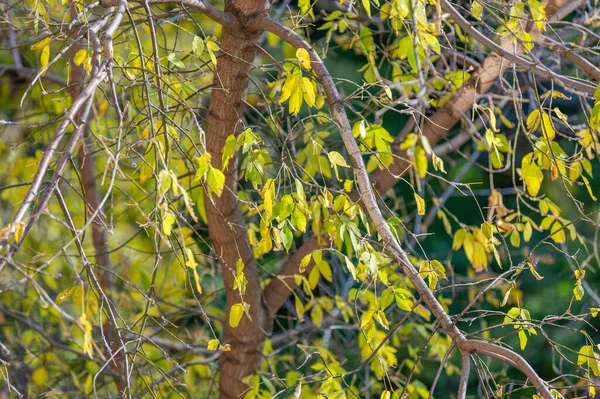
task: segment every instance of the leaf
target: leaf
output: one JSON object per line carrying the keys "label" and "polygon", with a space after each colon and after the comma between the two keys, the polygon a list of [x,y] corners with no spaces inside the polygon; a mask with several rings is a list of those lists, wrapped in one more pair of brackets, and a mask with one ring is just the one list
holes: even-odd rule
{"label": "leaf", "polygon": [[185,64],[179,59],[175,53],[170,53],[168,56],[168,61],[179,68],[185,68]]}
{"label": "leaf", "polygon": [[36,43],[31,46],[31,50],[36,50],[41,49],[45,47],[50,43],[51,37],[47,37]]}
{"label": "leaf", "polygon": [[541,188],[541,184],[543,180],[543,174],[540,168],[533,160],[533,153],[529,153],[523,158],[521,167],[522,173],[522,178],[526,184],[527,192],[532,196],[536,196]]}
{"label": "leaf", "polygon": [[203,52],[205,47],[204,40],[198,36],[194,36],[194,38],[192,44],[192,50],[195,55],[199,57],[200,57]]}
{"label": "leaf", "polygon": [[311,69],[311,65],[310,56],[307,50],[303,48],[298,48],[296,51],[296,57],[297,59],[300,63],[306,70],[310,70]]}
{"label": "leaf", "polygon": [[584,182],[585,185],[591,198],[594,200],[592,201],[597,201],[597,199],[594,195],[592,191],[592,189],[588,179],[584,176],[582,175],[581,177]]}
{"label": "leaf", "polygon": [[222,167],[224,171],[227,167],[229,162],[233,157],[237,148],[237,141],[235,135],[232,134],[227,137],[222,153]]}
{"label": "leaf", "polygon": [[231,306],[229,317],[229,323],[232,328],[236,328],[239,324],[244,313],[246,308],[245,307],[243,303],[237,303]]}
{"label": "leaf", "polygon": [[206,179],[210,192],[215,194],[219,197],[221,196],[225,182],[225,176],[222,171],[209,165],[208,173],[207,171]]}
{"label": "leaf", "polygon": [[302,211],[297,207],[296,207],[293,213],[292,213],[290,221],[293,226],[303,232],[306,232],[306,226],[307,222],[306,217]]}
{"label": "leaf", "polygon": [[546,112],[542,113],[542,129],[543,137],[547,138],[548,141],[553,140],[555,136],[555,129],[551,118]]}
{"label": "leaf", "polygon": [[41,387],[45,385],[48,379],[48,375],[47,371],[44,367],[40,367],[35,370],[31,375],[31,380],[36,386],[41,388]]}
{"label": "leaf", "polygon": [[368,0],[361,0],[363,6],[368,17],[371,17],[371,10],[370,1]]}
{"label": "leaf", "polygon": [[40,65],[42,70],[46,68],[47,67],[49,63],[50,53],[50,47],[51,46],[47,45],[42,49],[42,52],[40,56]]}
{"label": "leaf", "polygon": [[358,281],[356,274],[356,271],[354,265],[351,261],[347,256],[345,256],[345,260],[346,266],[351,274],[354,280],[357,281]]}
{"label": "leaf", "polygon": [[481,3],[475,0],[476,1],[473,1],[471,8],[471,12],[476,19],[481,20],[482,13],[483,9],[483,7]]}
{"label": "leaf", "polygon": [[87,56],[87,50],[83,49],[80,49],[76,54],[73,59],[74,64],[78,66],[81,65],[86,58]]}
{"label": "leaf", "polygon": [[302,302],[298,296],[295,296],[295,307],[296,313],[300,322],[303,322],[304,320],[304,316],[305,310],[304,306]]}
{"label": "leaf", "polygon": [[283,245],[287,252],[288,251],[289,251],[293,242],[293,235],[291,230],[287,224],[286,224],[281,231],[282,235],[282,237],[281,235]]}
{"label": "leaf", "polygon": [[335,173],[338,180],[340,180],[338,170],[338,166],[345,167],[343,168],[348,168],[350,167],[346,162],[344,158],[340,153],[335,151],[332,151],[328,153],[329,162],[330,161],[334,168]]}
{"label": "leaf", "polygon": [[523,331],[522,329],[520,330],[519,330],[518,334],[520,345],[521,350],[524,350],[526,347],[528,339],[524,329]]}
{"label": "leaf", "polygon": [[301,87],[303,94],[304,101],[305,101],[307,105],[311,107],[314,106],[316,100],[316,96],[315,89],[313,83],[309,78],[303,77],[302,80],[302,87]]}
{"label": "leaf", "polygon": [[207,350],[212,351],[214,351],[218,349],[220,342],[218,339],[210,339],[207,345]]}
{"label": "leaf", "polygon": [[418,215],[425,215],[425,210],[426,210],[425,206],[425,202],[424,199],[415,192],[414,193],[414,197],[417,205],[417,209]]}
{"label": "leaf", "polygon": [[428,166],[428,162],[425,150],[420,146],[416,146],[415,148],[414,161],[416,170],[418,175],[421,179],[425,177],[427,173]]}
{"label": "leaf", "polygon": [[535,131],[539,125],[541,121],[540,120],[540,113],[539,109],[534,109],[528,116],[526,121],[527,127],[531,133],[532,132]]}
{"label": "leaf", "polygon": [[332,151],[328,153],[328,157],[331,163],[335,165],[347,168],[351,167],[346,163],[346,161],[344,158],[340,153],[335,151]]}
{"label": "leaf", "polygon": [[172,229],[172,227],[175,222],[175,217],[170,211],[163,216],[162,223],[162,227],[163,235],[164,233],[167,237],[171,235]]}

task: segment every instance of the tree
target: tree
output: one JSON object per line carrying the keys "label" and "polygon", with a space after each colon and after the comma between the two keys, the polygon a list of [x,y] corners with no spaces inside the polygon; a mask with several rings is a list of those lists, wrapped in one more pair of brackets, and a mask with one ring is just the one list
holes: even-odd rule
{"label": "tree", "polygon": [[[597,15],[586,1],[466,2],[408,0],[335,2],[230,0],[214,5],[202,0],[105,0],[91,4],[68,0],[3,1],[3,98],[1,150],[7,166],[2,172],[2,222],[0,237],[2,381],[8,394],[113,397],[215,397],[214,381],[218,374],[219,398],[258,397],[460,397],[478,388],[484,396],[571,397],[595,394],[593,378],[599,375],[600,350],[592,339],[600,299],[586,280],[598,261],[598,223],[593,171],[599,149],[600,99],[597,59]],[[557,300],[533,310],[527,305],[551,293]],[[542,358],[556,367],[544,367],[535,357],[545,350]],[[442,379],[453,389],[449,395],[437,383]],[[456,191],[465,196],[458,202],[451,200]]]}

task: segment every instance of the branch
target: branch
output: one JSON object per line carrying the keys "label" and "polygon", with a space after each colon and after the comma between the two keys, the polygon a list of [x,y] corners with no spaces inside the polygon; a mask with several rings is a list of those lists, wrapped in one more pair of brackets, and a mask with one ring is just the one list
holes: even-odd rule
{"label": "branch", "polygon": [[[472,74],[471,78],[460,87],[444,105],[431,116],[427,118],[419,131],[429,142],[432,147],[449,135],[450,129],[466,115],[467,115],[481,94],[486,93],[503,73],[508,63],[502,58],[493,52],[482,62],[480,67]],[[295,289],[296,285],[293,275],[298,273],[301,257],[294,254],[283,266],[277,275],[271,281],[264,291],[266,303],[271,313],[275,314],[289,296],[291,290]],[[381,195],[393,187],[403,174],[411,168],[412,164],[404,153],[395,142],[392,147],[394,162],[387,169],[378,170],[371,175],[371,181],[377,195]],[[577,0],[569,3],[565,0],[548,0],[544,2],[550,20],[562,19],[583,4],[585,0]],[[312,236],[304,242],[297,252],[305,255],[320,247],[329,245],[331,241],[327,236],[319,238]],[[469,136],[465,133],[445,147],[444,151],[449,150],[454,145],[459,146],[468,140]],[[293,33],[279,28],[279,33],[286,41]],[[503,44],[508,52],[514,45],[507,40]],[[350,198],[355,201],[360,199],[356,191],[350,193]],[[310,272],[315,263],[311,262],[306,269],[306,274]],[[304,44],[307,49],[312,47]]]}
{"label": "branch", "polygon": [[[236,26],[236,21],[231,15],[220,10],[211,4],[203,0],[183,0],[179,1],[167,0],[129,0],[133,3],[148,4],[180,4],[184,7],[186,7],[196,12],[202,13],[214,21],[224,26],[235,28]],[[118,4],[120,0],[100,0],[100,5],[104,7],[111,7]]]}
{"label": "branch", "polygon": [[509,359],[513,365],[522,371],[527,376],[544,399],[553,399],[547,383],[541,379],[524,359],[511,350],[480,341],[469,341],[456,326],[410,261],[391,231],[377,204],[377,200],[373,189],[359,148],[353,135],[351,126],[345,111],[344,104],[330,75],[324,64],[314,49],[297,34],[292,30],[273,20],[266,18],[260,21],[260,25],[266,30],[275,34],[296,48],[304,48],[310,55],[311,63],[332,108],[334,117],[338,125],[344,145],[349,155],[359,190],[360,199],[370,218],[377,230],[389,255],[400,267],[420,295],[420,299],[424,301],[429,309],[434,315],[444,330],[451,338],[457,347],[471,353],[481,350],[493,357],[499,358],[503,357]]}
{"label": "branch", "polygon": [[[548,79],[552,79],[562,86],[567,89],[574,89],[586,94],[593,94],[595,90],[594,86],[583,82],[559,75],[548,68],[529,61],[523,58],[518,53],[524,52],[519,45],[517,52],[512,52],[505,43],[512,44],[513,39],[508,37],[502,38],[503,46],[499,45],[477,30],[454,7],[448,0],[441,0],[442,9],[449,13],[458,25],[468,34],[475,38],[482,45],[505,59],[514,63],[530,71]],[[539,36],[539,30],[531,33],[535,36]]]}
{"label": "branch", "polygon": [[467,390],[469,376],[470,374],[470,370],[471,354],[465,350],[462,354],[462,365],[460,377],[460,381],[458,391],[457,399],[465,399]]}

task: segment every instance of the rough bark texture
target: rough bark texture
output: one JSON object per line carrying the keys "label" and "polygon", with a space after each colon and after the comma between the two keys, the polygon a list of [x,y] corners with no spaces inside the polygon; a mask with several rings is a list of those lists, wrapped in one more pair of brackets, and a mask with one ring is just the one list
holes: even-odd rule
{"label": "rough bark texture", "polygon": [[[237,201],[237,156],[231,160],[225,173],[226,179],[224,190],[220,197],[206,195],[205,203],[209,229],[209,234],[217,255],[220,259],[227,300],[227,313],[225,318],[223,343],[231,345],[231,351],[223,353],[220,359],[220,399],[241,397],[248,386],[241,380],[246,376],[256,373],[260,364],[263,345],[270,322],[263,303],[257,264],[247,237],[246,225]],[[212,165],[221,169],[222,150],[229,134],[239,134],[243,127],[242,115],[249,81],[249,76],[256,53],[256,46],[261,32],[251,32],[247,27],[253,19],[265,16],[268,11],[269,3],[261,0],[246,0],[238,1],[230,0],[225,3],[225,11],[234,16],[238,23],[236,27],[224,27],[221,46],[223,56],[219,58],[208,112],[206,134],[207,149],[212,156]],[[248,281],[245,294],[242,298],[237,290],[233,290],[234,273],[238,259],[242,259],[245,265],[244,273]],[[233,328],[228,324],[230,310],[235,303],[248,303],[251,320],[244,314],[238,327]]]}

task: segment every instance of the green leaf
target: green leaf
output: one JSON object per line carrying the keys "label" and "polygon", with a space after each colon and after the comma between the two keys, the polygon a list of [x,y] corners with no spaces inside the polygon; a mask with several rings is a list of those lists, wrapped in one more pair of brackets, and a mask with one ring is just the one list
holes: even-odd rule
{"label": "green leaf", "polygon": [[185,64],[179,59],[175,53],[170,53],[168,56],[168,61],[173,64],[179,68],[185,68]]}
{"label": "green leaf", "polygon": [[209,165],[208,173],[207,171],[206,179],[210,192],[215,194],[219,197],[221,196],[225,182],[225,176],[222,171]]}
{"label": "green leaf", "polygon": [[203,52],[205,47],[204,40],[198,36],[194,36],[194,38],[192,44],[192,50],[195,55],[199,57],[201,56]]}
{"label": "green leaf", "polygon": [[235,135],[232,134],[227,137],[226,142],[223,148],[222,156],[222,160],[223,170],[227,168],[229,162],[233,157],[237,148],[237,141]]}
{"label": "green leaf", "polygon": [[286,251],[289,251],[293,242],[293,235],[291,230],[287,224],[285,224],[281,232],[282,234],[281,239],[282,237],[282,242]]}

